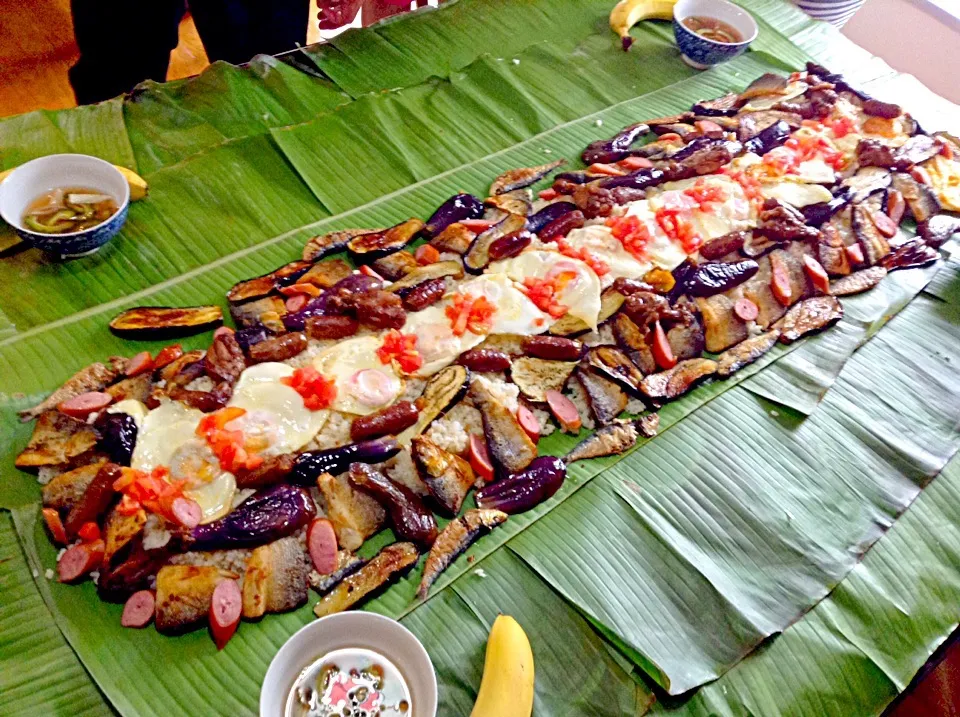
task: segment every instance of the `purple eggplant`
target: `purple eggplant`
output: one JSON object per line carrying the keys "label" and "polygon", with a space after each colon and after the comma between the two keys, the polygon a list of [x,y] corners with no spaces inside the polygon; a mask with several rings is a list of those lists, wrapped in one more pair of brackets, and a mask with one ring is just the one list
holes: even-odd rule
{"label": "purple eggplant", "polygon": [[850,200],[850,193],[844,192],[828,202],[818,203],[805,206],[801,210],[804,216],[805,223],[812,226],[820,226],[827,222],[838,211],[848,204]]}
{"label": "purple eggplant", "polygon": [[581,155],[584,164],[603,163],[613,163],[630,156],[630,148],[638,138],[650,132],[650,127],[642,122],[625,128],[611,138],[604,140],[598,140],[590,143]]}
{"label": "purple eggplant", "polygon": [[207,550],[257,547],[290,535],[309,523],[316,514],[316,507],[312,498],[305,489],[295,486],[280,484],[254,494],[226,516],[214,522],[196,526],[187,539],[189,550]]}
{"label": "purple eggplant", "polygon": [[421,231],[422,235],[429,239],[437,235],[451,224],[468,219],[481,219],[485,210],[482,201],[473,195],[465,193],[460,193],[450,198],[439,207],[428,220]]}
{"label": "purple eggplant", "polygon": [[273,334],[261,324],[257,324],[249,327],[239,329],[235,332],[234,337],[245,354],[250,347],[270,338]]}
{"label": "purple eggplant", "polygon": [[482,509],[497,509],[509,514],[521,513],[529,510],[553,496],[563,484],[566,476],[566,465],[560,457],[542,456],[537,458],[524,470],[500,481],[490,484],[479,491],[476,495],[477,506]]}
{"label": "purple eggplant", "polygon": [[777,147],[783,145],[790,137],[792,131],[790,126],[785,120],[778,120],[753,137],[744,141],[744,151],[762,155]]}
{"label": "purple eggplant", "polygon": [[619,187],[623,187],[642,190],[650,187],[655,186],[667,181],[667,177],[663,170],[654,167],[639,170],[631,174],[617,177],[610,177],[601,181],[600,186],[607,189],[611,189]]}
{"label": "purple eggplant", "polygon": [[335,296],[346,294],[357,294],[382,288],[383,284],[380,280],[365,274],[355,273],[342,279],[325,291],[318,297],[311,299],[300,311],[286,314],[281,318],[288,331],[304,331],[307,320],[315,316],[321,316],[331,312],[328,305]]}
{"label": "purple eggplant", "polygon": [[556,219],[578,208],[575,203],[563,201],[550,204],[527,218],[526,226],[526,230],[532,233],[536,234],[547,225]]}
{"label": "purple eggplant", "polygon": [[285,328],[289,331],[304,331],[308,319],[317,316],[324,315],[329,298],[326,292],[318,297],[311,299],[303,308],[296,312],[284,314],[281,318]]}
{"label": "purple eggplant", "polygon": [[132,416],[124,413],[112,413],[104,412],[96,419],[95,428],[101,436],[97,446],[106,452],[112,462],[122,466],[129,466],[138,435],[138,427]]}
{"label": "purple eggplant", "polygon": [[705,297],[724,292],[747,281],[755,275],[759,269],[758,263],[751,259],[725,263],[704,263],[694,269],[686,275],[683,281],[684,292],[692,296]]}
{"label": "purple eggplant", "polygon": [[358,442],[335,448],[301,453],[297,458],[294,468],[287,480],[300,485],[311,485],[322,472],[337,475],[347,471],[352,463],[366,463],[373,464],[385,461],[396,455],[400,449],[396,440],[390,436],[372,440]]}

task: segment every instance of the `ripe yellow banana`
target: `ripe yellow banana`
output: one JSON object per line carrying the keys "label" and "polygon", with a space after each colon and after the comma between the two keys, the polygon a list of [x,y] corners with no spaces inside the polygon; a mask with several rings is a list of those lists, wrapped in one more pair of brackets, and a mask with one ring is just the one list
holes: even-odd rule
{"label": "ripe yellow banana", "polygon": [[470,717],[531,717],[534,698],[534,660],[529,640],[521,627],[512,617],[500,615],[495,620],[488,639],[483,676],[475,705]]}
{"label": "ripe yellow banana", "polygon": [[[147,196],[149,187],[146,181],[136,173],[129,169],[118,165],[114,165],[119,172],[125,177],[130,189],[130,201],[137,201]],[[12,173],[15,168],[11,168],[0,173],[0,184]]]}
{"label": "ripe yellow banana", "polygon": [[670,20],[673,16],[673,8],[678,0],[620,0],[611,12],[610,17],[610,26],[621,38],[624,51],[628,50],[633,41],[629,33],[632,26],[643,20],[649,19]]}

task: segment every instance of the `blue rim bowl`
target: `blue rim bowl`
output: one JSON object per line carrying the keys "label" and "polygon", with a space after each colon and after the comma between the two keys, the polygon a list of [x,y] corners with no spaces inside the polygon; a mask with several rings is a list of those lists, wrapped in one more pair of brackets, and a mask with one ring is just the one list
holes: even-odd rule
{"label": "blue rim bowl", "polygon": [[[732,59],[745,52],[758,33],[758,25],[749,13],[728,0],[679,0],[673,8],[673,25],[676,42],[685,63],[696,69],[707,69],[712,66]],[[744,40],[737,43],[726,43],[708,39],[692,31],[682,24],[682,20],[694,16],[710,17],[726,22],[738,30]]]}

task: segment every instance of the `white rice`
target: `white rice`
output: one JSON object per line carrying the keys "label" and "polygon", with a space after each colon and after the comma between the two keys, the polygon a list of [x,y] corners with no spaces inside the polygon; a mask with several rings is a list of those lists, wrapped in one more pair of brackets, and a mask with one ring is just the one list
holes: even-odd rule
{"label": "white rice", "polygon": [[44,574],[47,580],[53,580],[55,576],[55,573],[53,569],[49,568],[47,568]]}
{"label": "white rice", "polygon": [[473,380],[479,383],[484,388],[497,400],[506,407],[511,413],[516,414],[518,407],[519,387],[516,385],[507,381],[502,374],[477,374]]}
{"label": "white rice", "polygon": [[174,555],[169,560],[170,565],[212,566],[230,571],[242,577],[245,572],[247,563],[252,553],[251,549],[232,549],[228,550],[202,551],[191,551]]}
{"label": "white rice", "polygon": [[143,546],[144,550],[151,550],[163,547],[171,540],[172,536],[171,532],[167,529],[164,521],[157,515],[153,513],[148,513],[147,521],[144,525]]}
{"label": "white rice", "polygon": [[456,405],[443,417],[433,422],[425,435],[429,439],[445,450],[459,454],[464,453],[467,449],[470,435],[483,435],[483,427],[481,413],[466,401],[462,401]]}
{"label": "white rice", "polygon": [[552,418],[552,414],[547,410],[533,405],[529,405],[540,426],[540,436],[543,437],[548,436],[556,430],[556,425]]}
{"label": "white rice", "polygon": [[398,401],[414,401],[421,396],[426,385],[426,381],[423,379],[412,377],[406,379],[404,387],[404,391],[398,399]]}
{"label": "white rice", "polygon": [[331,346],[335,345],[338,341],[333,339],[323,340],[309,339],[307,348],[299,354],[285,361],[286,364],[296,368],[302,368],[312,364],[313,359],[320,353]]}
{"label": "white rice", "polygon": [[95,585],[99,583],[98,582],[100,577],[100,571],[93,571],[89,574],[92,580]]}
{"label": "white rice", "polygon": [[319,450],[341,446],[351,442],[350,432],[353,416],[339,411],[331,411],[322,429],[304,449],[310,451]]}
{"label": "white rice", "polygon": [[52,467],[50,466],[44,466],[39,468],[37,478],[37,482],[41,485],[45,485],[62,472],[59,466]]}
{"label": "white rice", "polygon": [[399,454],[383,465],[384,470],[390,479],[408,488],[419,496],[426,496],[429,492],[421,478],[408,449],[404,449]]}
{"label": "white rice", "polygon": [[633,414],[642,414],[647,408],[644,402],[640,399],[630,397],[626,407],[626,412]]}
{"label": "white rice", "polygon": [[581,339],[586,346],[591,347],[601,345],[612,345],[616,343],[611,324],[605,323],[599,326],[597,331],[593,331],[581,337]]}

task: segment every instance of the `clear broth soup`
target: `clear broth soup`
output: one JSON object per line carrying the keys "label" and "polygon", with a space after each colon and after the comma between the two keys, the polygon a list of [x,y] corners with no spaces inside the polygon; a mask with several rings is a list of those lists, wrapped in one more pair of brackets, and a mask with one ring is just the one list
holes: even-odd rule
{"label": "clear broth soup", "polygon": [[28,205],[23,217],[23,225],[31,231],[47,234],[64,234],[76,232],[97,226],[113,216],[118,210],[118,205],[112,196],[97,189],[85,187],[56,188],[43,194]]}
{"label": "clear broth soup", "polygon": [[740,32],[730,24],[715,18],[704,16],[690,16],[682,20],[682,24],[688,29],[703,37],[712,41],[724,43],[742,43],[744,39]]}

